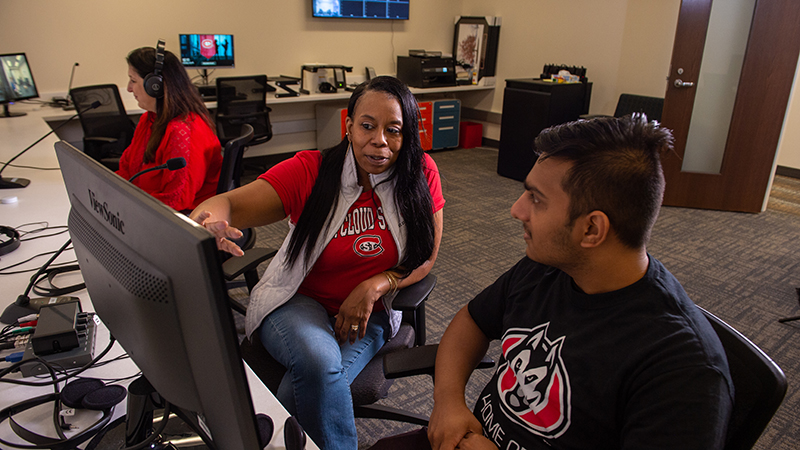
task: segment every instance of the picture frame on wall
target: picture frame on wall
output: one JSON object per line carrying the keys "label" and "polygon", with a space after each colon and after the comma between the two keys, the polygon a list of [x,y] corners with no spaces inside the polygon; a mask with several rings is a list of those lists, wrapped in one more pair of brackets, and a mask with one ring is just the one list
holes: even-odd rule
{"label": "picture frame on wall", "polygon": [[458,84],[477,84],[481,79],[494,77],[496,69],[500,25],[502,19],[498,16],[457,16],[455,22],[455,28],[453,50],[453,56],[455,60],[456,80]]}
{"label": "picture frame on wall", "polygon": [[480,67],[481,51],[484,39],[485,23],[476,23],[463,21],[456,25],[456,42],[454,50],[454,55],[456,63],[456,77],[457,81],[466,82],[477,82],[477,72]]}

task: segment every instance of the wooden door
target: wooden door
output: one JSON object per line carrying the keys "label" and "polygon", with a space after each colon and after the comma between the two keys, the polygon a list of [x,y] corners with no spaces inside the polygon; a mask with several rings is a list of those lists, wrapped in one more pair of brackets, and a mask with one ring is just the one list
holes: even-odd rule
{"label": "wooden door", "polygon": [[[663,125],[672,129],[675,137],[675,153],[665,156],[663,162],[666,181],[664,205],[735,211],[760,212],[765,206],[779,139],[800,51],[800,0],[756,0],[746,39],[741,67],[732,69],[739,77],[730,101],[733,108],[724,117],[727,133],[722,135],[721,164],[714,170],[701,172],[685,167],[687,145],[693,124],[692,113],[698,113],[697,91],[714,87],[713,78],[706,78],[709,83],[700,82],[704,52],[714,51],[707,48],[709,22],[712,15],[712,0],[683,0],[678,21],[662,120]],[[690,151],[708,151],[700,145]],[[720,20],[721,15],[717,14],[714,19]]]}

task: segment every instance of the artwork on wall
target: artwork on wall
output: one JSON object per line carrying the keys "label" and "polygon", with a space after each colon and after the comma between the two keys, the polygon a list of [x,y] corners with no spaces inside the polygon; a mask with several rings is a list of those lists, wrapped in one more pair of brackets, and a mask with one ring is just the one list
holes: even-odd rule
{"label": "artwork on wall", "polygon": [[480,50],[482,46],[485,25],[476,23],[460,23],[457,28],[457,42],[454,55],[457,63],[456,68],[456,75],[457,79],[470,79],[474,76],[477,77],[477,71],[479,67],[480,59]]}
{"label": "artwork on wall", "polygon": [[477,17],[460,16],[456,18],[453,53],[456,65],[456,80],[458,84],[474,84],[492,82],[495,75],[501,18],[497,16],[481,16]]}

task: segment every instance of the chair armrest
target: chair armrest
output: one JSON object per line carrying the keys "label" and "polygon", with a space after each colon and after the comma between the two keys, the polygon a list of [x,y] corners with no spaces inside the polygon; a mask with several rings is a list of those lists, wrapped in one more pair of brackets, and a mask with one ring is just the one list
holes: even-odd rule
{"label": "chair armrest", "polygon": [[426,277],[410,286],[404,288],[399,291],[392,302],[392,309],[400,311],[415,311],[420,305],[429,295],[435,287],[437,279],[435,275],[429,273]]}
{"label": "chair armrest", "polygon": [[261,263],[266,260],[273,257],[278,252],[275,249],[254,247],[245,251],[244,255],[240,257],[232,257],[223,262],[222,267],[224,276],[227,281],[231,281],[240,275],[255,268]]}
{"label": "chair armrest", "polygon": [[94,136],[96,137],[84,137],[83,139],[86,141],[93,141],[104,142],[109,143],[116,142],[120,139],[117,138],[107,137]]}
{"label": "chair armrest", "polygon": [[247,113],[239,114],[219,114],[215,117],[219,120],[229,120],[250,119],[259,116],[267,116],[271,110],[267,110],[263,111],[256,111]]}
{"label": "chair armrest", "polygon": [[[384,355],[383,364],[385,378],[389,379],[402,378],[410,376],[423,375],[434,376],[436,355],[438,350],[438,344],[427,345],[404,349]],[[485,355],[475,368],[480,369],[485,369],[494,367],[496,361]]]}
{"label": "chair armrest", "polygon": [[403,349],[385,355],[383,361],[383,366],[385,378],[389,379],[402,378],[410,376],[423,375],[433,375],[438,344],[431,344],[407,349]]}

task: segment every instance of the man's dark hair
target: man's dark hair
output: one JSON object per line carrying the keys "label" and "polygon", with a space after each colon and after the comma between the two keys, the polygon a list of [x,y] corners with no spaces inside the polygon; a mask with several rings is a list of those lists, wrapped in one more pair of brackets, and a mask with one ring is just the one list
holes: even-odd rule
{"label": "man's dark hair", "polygon": [[541,160],[552,158],[572,162],[573,166],[564,176],[562,187],[570,198],[569,215],[569,224],[573,224],[577,218],[596,210],[604,212],[609,218],[612,230],[623,244],[631,248],[641,248],[648,242],[651,229],[658,215],[664,192],[664,178],[660,160],[662,152],[672,150],[673,138],[671,132],[655,122],[649,122],[644,114],[638,113],[620,118],[611,117],[577,121],[560,125],[544,130],[535,140],[535,151]]}

